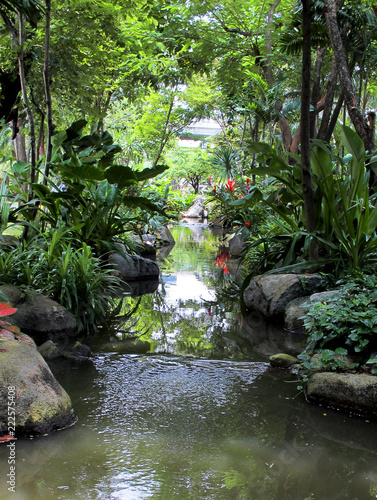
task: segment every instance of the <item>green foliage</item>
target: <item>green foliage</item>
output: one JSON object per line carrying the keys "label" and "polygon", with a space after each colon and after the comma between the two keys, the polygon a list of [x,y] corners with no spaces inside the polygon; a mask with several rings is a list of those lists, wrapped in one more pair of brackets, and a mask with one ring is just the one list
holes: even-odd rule
{"label": "green foliage", "polygon": [[[371,268],[377,264],[377,239],[376,235],[377,219],[376,194],[369,194],[369,175],[365,163],[367,158],[362,141],[349,127],[343,127],[343,141],[350,154],[344,158],[337,157],[324,143],[318,141],[312,146],[311,159],[317,230],[313,235],[304,231],[303,202],[299,160],[293,167],[286,163],[269,145],[258,143],[250,143],[249,150],[258,155],[258,161],[266,166],[257,167],[254,171],[255,175],[269,175],[273,180],[275,190],[259,198],[272,212],[276,226],[280,228],[279,234],[267,235],[257,239],[251,244],[251,248],[263,248],[264,252],[263,260],[269,263],[269,268],[280,266],[282,270],[293,265],[303,266],[308,254],[309,245],[313,237],[318,241],[320,260],[313,265],[325,264],[338,275],[345,269],[361,270]],[[231,204],[251,208],[255,203],[255,193],[251,194]],[[337,164],[348,170],[348,174],[343,178],[336,174]],[[374,168],[374,157],[369,162],[369,168]]]}
{"label": "green foliage", "polygon": [[349,354],[354,362],[352,367],[363,370],[371,369],[372,373],[377,373],[377,338],[376,334],[377,320],[377,277],[368,275],[361,275],[341,281],[339,292],[324,302],[311,304],[309,311],[305,314],[304,321],[305,329],[308,335],[306,347],[304,351],[299,357],[303,363],[304,368],[311,370],[318,362],[309,361],[313,353],[321,353],[320,362],[322,366],[335,370],[349,367],[343,357]]}
{"label": "green foliage", "polygon": [[87,333],[95,331],[101,323],[105,321],[108,308],[111,301],[111,295],[114,291],[118,283],[104,262],[93,255],[92,249],[84,243],[77,250],[73,249],[71,243],[76,243],[68,229],[62,227],[34,240],[28,244],[24,244],[8,251],[0,251],[0,283],[33,288],[51,297],[72,312],[76,317],[79,330]]}
{"label": "green foliage", "polygon": [[213,166],[222,180],[235,177],[237,173],[237,169],[240,158],[240,153],[232,148],[228,146],[223,146],[218,149],[214,151],[212,155],[211,162]]}
{"label": "green foliage", "polygon": [[[50,170],[53,174],[46,185],[38,182],[32,185],[36,198],[32,203],[26,201],[18,210],[35,230],[42,232],[48,227],[59,228],[62,223],[67,226],[76,239],[89,245],[100,255],[110,249],[114,249],[114,240],[121,238],[125,243],[125,235],[134,225],[138,210],[164,215],[162,207],[153,203],[149,197],[130,195],[128,189],[165,171],[167,167],[162,165],[137,171],[127,166],[115,164],[115,157],[120,151],[119,146],[113,144],[113,140],[108,132],[82,135],[87,121],[79,120],[64,131],[56,134],[53,139],[54,145],[54,152],[50,166]],[[38,206],[38,217],[34,216]]]}

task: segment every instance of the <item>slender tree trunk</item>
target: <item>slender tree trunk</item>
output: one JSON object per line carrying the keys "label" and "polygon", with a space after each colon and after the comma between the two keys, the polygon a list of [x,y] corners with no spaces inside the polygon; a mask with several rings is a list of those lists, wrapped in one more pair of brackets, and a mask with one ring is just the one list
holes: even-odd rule
{"label": "slender tree trunk", "polygon": [[52,107],[50,84],[50,38],[51,16],[51,0],[46,0],[45,25],[45,46],[44,61],[43,74],[45,94],[46,113],[47,121],[47,140],[43,184],[47,184],[47,179],[49,175],[49,163],[51,162],[52,152],[52,143],[51,139],[53,134]]}
{"label": "slender tree trunk", "polygon": [[328,82],[326,96],[324,109],[321,122],[317,136],[317,139],[325,140],[326,133],[331,117],[332,109],[336,90],[337,86],[337,70],[336,66],[335,59],[333,59],[329,81]]}
{"label": "slender tree trunk", "polygon": [[157,165],[160,158],[163,150],[169,138],[168,130],[168,126],[170,121],[170,117],[173,109],[174,103],[174,97],[173,97],[170,104],[166,120],[165,122],[165,126],[160,146],[158,153],[153,164],[153,168]]}
{"label": "slender tree trunk", "polygon": [[[15,155],[16,159],[27,163],[27,158],[26,145],[25,136],[22,132],[17,132],[13,141],[15,151]],[[24,125],[24,113],[19,113],[18,120],[16,124],[17,129],[19,130],[23,129]]]}
{"label": "slender tree trunk", "polygon": [[320,92],[321,70],[322,66],[327,47],[317,49],[317,56],[314,67],[314,71],[313,78],[314,82],[312,91],[311,96],[311,103],[312,107],[310,121],[310,137],[313,138],[315,137],[318,114],[316,111],[317,104],[320,98]]}
{"label": "slender tree trunk", "polygon": [[[302,0],[303,11],[302,14],[303,46],[302,69],[301,118],[300,122],[301,138],[301,154],[303,195],[305,214],[306,228],[309,233],[313,233],[316,229],[314,195],[312,185],[310,158],[310,112],[311,90],[310,86],[311,68],[311,0]],[[317,247],[314,238],[309,248],[309,259],[314,261],[317,257]]]}
{"label": "slender tree trunk", "polygon": [[36,156],[35,122],[33,113],[29,102],[26,85],[24,62],[24,53],[23,48],[24,40],[23,17],[20,13],[19,16],[19,55],[18,59],[19,63],[19,69],[23,102],[27,114],[29,125],[30,149],[30,175],[29,180],[30,184],[28,196],[29,201],[33,198],[33,191],[31,185],[35,180]]}
{"label": "slender tree trunk", "polygon": [[267,64],[266,75],[266,79],[268,84],[272,87],[274,78],[273,76],[272,61],[272,48],[271,33],[271,29],[273,21],[273,15],[281,0],[276,0],[270,4],[270,8],[267,15],[266,43],[267,55],[267,59],[266,66]]}

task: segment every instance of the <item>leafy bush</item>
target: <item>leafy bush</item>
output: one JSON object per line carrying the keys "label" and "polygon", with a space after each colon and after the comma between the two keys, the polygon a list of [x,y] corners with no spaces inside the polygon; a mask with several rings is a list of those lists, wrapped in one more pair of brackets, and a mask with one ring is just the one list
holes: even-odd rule
{"label": "leafy bush", "polygon": [[0,283],[32,288],[51,297],[72,312],[76,317],[79,330],[87,333],[96,331],[99,325],[106,320],[107,310],[111,302],[111,296],[118,282],[104,262],[94,255],[90,247],[84,243],[76,250],[71,247],[69,231],[62,228],[42,237],[36,238],[30,243],[21,245],[7,252],[0,250]]}
{"label": "leafy bush", "polygon": [[314,353],[321,353],[320,364],[333,369],[343,368],[346,364],[343,357],[348,354],[354,362],[354,367],[363,370],[371,369],[372,373],[377,373],[377,276],[361,275],[346,282],[342,282],[339,292],[324,302],[312,304],[304,319],[305,330],[308,334],[307,344],[304,352],[299,356],[305,368],[311,369],[314,363],[309,360]]}
{"label": "leafy bush", "polygon": [[[238,228],[245,229],[244,236],[247,236],[249,231],[253,231],[257,229],[261,221],[266,214],[265,210],[260,206],[256,208],[256,205],[262,197],[261,193],[252,186],[248,178],[243,182],[238,182],[232,178],[228,178],[226,183],[221,185],[216,185],[208,194],[207,204],[210,208],[211,217],[216,218],[225,228],[232,229]],[[252,196],[250,195],[255,194],[252,206],[245,203],[240,203],[243,199]]]}
{"label": "leafy bush", "polygon": [[[311,152],[312,179],[315,198],[316,231],[311,234],[304,230],[303,205],[303,197],[299,158],[294,166],[289,165],[268,144],[254,143],[250,144],[249,151],[257,154],[258,161],[265,165],[254,170],[255,175],[268,175],[275,185],[275,190],[266,194],[259,191],[256,187],[244,197],[231,203],[234,207],[251,208],[260,202],[266,205],[274,216],[276,225],[282,230],[278,235],[263,235],[251,244],[251,248],[260,248],[264,250],[260,267],[264,267],[263,261],[268,262],[268,267],[279,267],[287,270],[287,266],[303,267],[307,258],[309,246],[313,238],[317,240],[320,259],[316,262],[307,262],[307,266],[327,265],[327,269],[339,276],[346,270],[370,272],[377,264],[377,217],[376,194],[369,192],[369,171],[365,168],[368,159],[368,169],[375,168],[377,157],[368,158],[361,140],[354,131],[347,127],[343,127],[343,141],[350,153],[344,158],[337,157],[326,144],[316,140]],[[337,165],[348,174],[342,179],[337,173]]]}

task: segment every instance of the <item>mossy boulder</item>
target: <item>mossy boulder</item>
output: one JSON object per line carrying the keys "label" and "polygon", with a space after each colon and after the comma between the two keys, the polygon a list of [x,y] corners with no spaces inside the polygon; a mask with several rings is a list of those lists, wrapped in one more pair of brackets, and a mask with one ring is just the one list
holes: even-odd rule
{"label": "mossy boulder", "polygon": [[2,285],[0,290],[8,299],[12,307],[18,308],[12,316],[11,322],[27,334],[31,336],[39,343],[46,341],[48,339],[64,338],[74,335],[77,331],[77,324],[75,316],[65,308],[53,300],[41,294],[31,290],[25,290],[12,285]]}
{"label": "mossy boulder", "polygon": [[281,368],[288,368],[300,362],[299,361],[296,357],[295,357],[288,354],[280,353],[276,354],[269,357],[270,365],[274,367]]}
{"label": "mossy boulder", "polygon": [[333,408],[341,408],[351,412],[365,416],[372,416],[377,417],[377,377],[366,374],[339,373],[333,372],[318,372],[311,375],[307,383],[306,392],[308,400],[317,403]]}
{"label": "mossy boulder", "polygon": [[68,427],[74,424],[76,419],[70,398],[55,378],[30,337],[23,336],[21,340],[0,337],[0,434],[8,434],[8,416],[7,412],[10,394],[13,396],[16,428],[16,435],[35,435],[46,434],[57,429]]}

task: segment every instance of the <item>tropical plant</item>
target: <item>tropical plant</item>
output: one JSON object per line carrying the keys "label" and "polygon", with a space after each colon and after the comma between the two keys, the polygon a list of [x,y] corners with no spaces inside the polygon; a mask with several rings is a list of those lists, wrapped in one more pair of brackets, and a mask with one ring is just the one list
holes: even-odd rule
{"label": "tropical plant", "polygon": [[223,146],[214,151],[211,158],[211,162],[218,176],[223,180],[235,177],[239,170],[237,170],[240,160],[240,153],[229,146]]}
{"label": "tropical plant", "polygon": [[[90,245],[99,255],[110,249],[114,249],[114,240],[126,234],[133,227],[135,216],[131,210],[141,209],[164,214],[160,207],[154,204],[146,197],[129,194],[128,189],[165,171],[167,167],[161,164],[153,168],[146,168],[140,171],[133,170],[128,166],[114,164],[116,154],[120,152],[120,147],[114,144],[111,136],[106,132],[83,135],[86,124],[86,120],[79,120],[64,131],[57,133],[53,138],[54,147],[49,176],[45,183],[34,183],[32,186],[36,199],[29,201],[24,200],[24,204],[17,209],[35,232],[42,232],[49,228],[59,228],[62,224],[74,234],[77,241]],[[129,211],[125,212],[123,207],[128,207]],[[18,187],[18,193],[23,192]]]}
{"label": "tropical plant", "polygon": [[0,251],[0,283],[32,288],[41,292],[55,300],[72,312],[76,318],[79,330],[89,333],[95,331],[104,322],[114,294],[119,283],[106,264],[94,255],[90,247],[84,243],[79,247],[69,229],[62,227],[35,238],[29,243],[25,242],[6,252]]}
{"label": "tropical plant", "polygon": [[[312,180],[315,197],[316,230],[313,234],[305,231],[303,221],[303,198],[299,163],[291,166],[278,156],[269,145],[252,143],[251,147],[252,151],[259,153],[258,159],[268,165],[254,170],[255,175],[268,175],[272,177],[276,186],[275,191],[263,197],[258,188],[254,187],[249,194],[238,200],[232,202],[232,206],[251,207],[259,200],[270,208],[276,223],[284,231],[280,234],[255,239],[251,244],[251,249],[264,244],[265,254],[272,267],[281,266],[281,271],[291,265],[304,266],[316,266],[321,263],[330,266],[338,274],[348,268],[356,270],[364,269],[377,263],[377,209],[375,205],[376,195],[369,192],[369,173],[366,169],[366,160],[370,169],[375,168],[375,157],[368,160],[362,141],[353,130],[345,126],[343,130],[343,141],[350,154],[345,159],[337,157],[324,143],[315,140],[311,153]],[[314,237],[318,241],[320,256],[318,261],[305,263],[310,243]],[[348,174],[343,180],[336,172],[336,163],[348,168]]]}
{"label": "tropical plant", "polygon": [[[20,334],[20,329],[16,326],[2,319],[0,321],[0,337],[8,337],[13,338],[13,334]],[[9,316],[15,313],[18,309],[11,307],[10,302],[0,302],[0,316],[1,318]]]}

